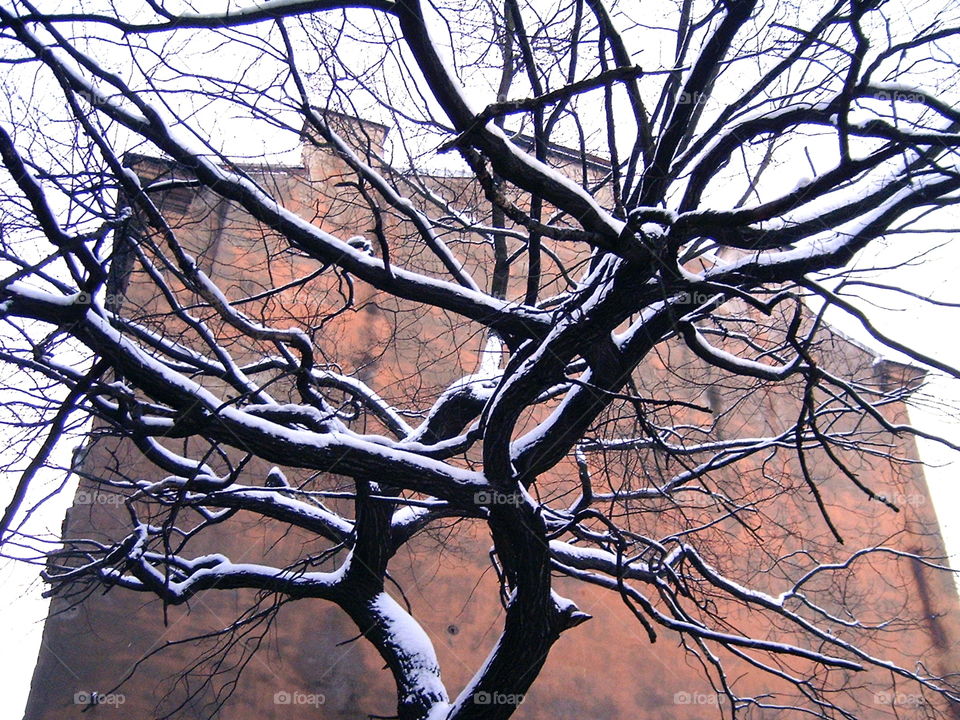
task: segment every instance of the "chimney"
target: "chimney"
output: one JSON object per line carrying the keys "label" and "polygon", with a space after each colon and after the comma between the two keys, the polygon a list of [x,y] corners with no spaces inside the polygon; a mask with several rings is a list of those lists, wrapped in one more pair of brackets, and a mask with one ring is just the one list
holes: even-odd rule
{"label": "chimney", "polygon": [[[384,125],[327,109],[313,108],[327,123],[331,130],[344,140],[349,147],[367,164],[377,164],[376,157],[382,157],[386,136],[389,128]],[[316,128],[307,123],[304,127],[303,164],[311,181],[318,182],[334,181],[349,172],[345,163],[335,153],[331,145],[325,141]]]}

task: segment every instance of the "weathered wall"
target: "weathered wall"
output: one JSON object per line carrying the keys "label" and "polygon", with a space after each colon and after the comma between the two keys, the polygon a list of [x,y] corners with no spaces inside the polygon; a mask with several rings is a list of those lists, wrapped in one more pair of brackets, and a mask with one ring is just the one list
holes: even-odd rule
{"label": "weathered wall", "polygon": [[[90,595],[71,608],[77,597],[53,601],[25,720],[65,720],[88,717],[154,718],[183,704],[182,718],[200,717],[221,699],[197,678],[175,681],[182,671],[231,637],[212,638],[203,645],[171,643],[228,626],[255,603],[255,593],[211,590],[180,608],[167,608],[143,595],[90,588]],[[775,558],[802,549],[798,531],[804,529],[805,545],[830,558],[845,558],[849,547],[894,542],[901,548],[935,555],[944,553],[922,474],[917,464],[894,465],[876,454],[849,458],[862,478],[902,500],[900,514],[869,501],[821,455],[812,456],[816,480],[848,548],[833,543],[786,450],[761,462],[734,465],[716,474],[717,487],[766,514],[761,544],[752,536],[754,525],[717,527],[712,562],[738,580],[784,590]],[[617,594],[559,579],[557,588],[595,618],[561,637],[517,719],[704,718],[715,712],[716,695],[704,679],[698,662],[664,631],[653,645]],[[273,622],[240,639],[229,662],[245,664],[244,675],[218,716],[230,720],[317,718],[351,720],[394,713],[392,682],[376,653],[356,636],[355,628],[338,609],[317,600],[283,606]],[[320,328],[319,319],[342,304],[346,280],[327,274],[303,290],[266,299],[258,311],[267,320],[309,328],[321,349],[386,396],[406,405],[414,398],[434,396],[447,382],[474,369],[482,331],[438,312],[418,313],[357,283],[354,307]],[[491,542],[482,523],[466,521],[419,537],[395,558],[391,571],[436,646],[447,685],[453,696],[469,680],[496,641],[502,621],[496,578],[485,553]],[[891,639],[877,635],[869,647],[907,663],[921,657],[933,672],[958,668],[957,596],[948,577],[890,558],[875,559],[860,580],[839,589],[847,598],[901,616],[905,627]],[[261,292],[307,275],[317,269],[229,205],[202,191],[189,198],[179,230],[204,268],[232,297]],[[735,405],[743,387],[708,370],[680,346],[672,345],[645,365],[641,384],[658,393],[728,411],[714,429],[713,437],[763,435],[799,413],[798,388],[759,389]],[[291,209],[341,236],[370,235],[370,217],[356,193],[333,185],[349,176],[341,162],[321,148],[306,152],[304,167],[271,172],[251,170],[260,182],[271,184]],[[240,514],[191,547],[195,553],[217,550],[234,560],[283,565],[322,551],[328,545],[304,533]],[[83,483],[65,524],[69,535],[115,537],[125,517],[117,498]],[[910,371],[889,363],[874,364],[863,350],[840,338],[832,338],[828,350],[833,365],[870,382],[911,382]],[[154,475],[128,443],[105,439],[93,444],[83,465],[88,472]],[[664,501],[637,505],[633,530],[656,536],[714,515],[710,502],[680,518],[677,509]],[[650,450],[610,455],[607,480],[665,472],[672,461]],[[892,716],[881,695],[891,690],[888,676],[849,679],[868,719]],[[716,608],[731,625],[770,639],[789,640],[787,631],[719,603]],[[126,306],[140,310],[146,323],[157,302],[135,271],[126,289]],[[575,469],[565,465],[541,481],[543,492],[566,492],[576,484]],[[772,688],[771,680],[733,659],[731,677],[746,671],[745,687],[758,694]],[[454,178],[445,183],[452,200],[468,205],[473,189]],[[489,249],[477,248],[469,263],[479,276],[489,278]],[[886,449],[915,460],[913,440],[903,437]],[[895,707],[901,718],[919,717],[922,710],[906,697]],[[244,480],[258,485],[269,468],[252,463]],[[146,176],[166,170],[164,165],[141,159],[137,170]],[[94,690],[105,700],[85,715],[83,701]],[[310,480],[315,488],[336,489],[339,480],[323,476]],[[891,421],[903,421],[902,403],[884,408]],[[258,352],[253,341],[237,338],[239,354]],[[776,718],[779,711],[753,709],[746,717]],[[408,243],[405,260],[414,264],[422,248]],[[777,502],[778,495],[795,488],[796,503]],[[374,142],[382,142],[383,127],[369,126]],[[391,237],[403,232],[395,220]],[[273,598],[259,599],[264,610]]]}

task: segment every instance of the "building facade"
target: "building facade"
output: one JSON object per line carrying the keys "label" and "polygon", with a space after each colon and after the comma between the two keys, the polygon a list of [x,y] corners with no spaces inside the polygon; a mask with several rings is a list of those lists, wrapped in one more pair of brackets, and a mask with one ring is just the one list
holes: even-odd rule
{"label": "building facade", "polygon": [[[391,717],[396,703],[392,680],[374,649],[357,637],[354,624],[337,607],[314,599],[285,604],[251,591],[210,591],[177,608],[141,594],[79,586],[75,592],[54,598],[24,720],[66,720],[85,717],[270,719]],[[357,377],[400,404],[438,393],[452,381],[476,370],[485,338],[441,312],[417,311],[340,276],[322,276],[311,286],[296,283],[315,271],[315,263],[297,255],[233,205],[202,189],[173,183],[157,198],[201,268],[230,295],[261,298],[255,314],[265,322],[306,327],[346,374]],[[725,701],[705,679],[700,659],[664,633],[653,644],[623,602],[606,590],[557,579],[558,590],[595,618],[562,636],[515,718],[697,720],[715,715]],[[847,547],[833,547],[814,500],[767,510],[766,522],[783,530],[770,536],[771,556],[754,553],[750,525],[727,527],[717,533],[717,553],[739,564],[741,577],[776,591],[779,576],[769,559],[804,552],[804,542],[813,542],[822,557],[845,558],[849,548],[890,543],[922,556],[945,555],[912,437],[888,437],[876,427],[879,452],[858,456],[856,474],[900,500],[899,514],[867,498],[826,460],[812,469],[839,534],[849,540]],[[391,575],[435,645],[448,689],[455,695],[483,663],[503,624],[497,578],[486,557],[490,539],[481,521],[463,521],[421,535],[392,561]],[[902,664],[921,662],[931,674],[946,675],[960,668],[960,616],[953,582],[947,574],[891,556],[877,558],[865,578],[837,589],[849,605],[868,607],[903,623],[896,633],[864,633],[866,648]],[[646,364],[641,378],[650,388],[711,407],[721,419],[712,430],[716,437],[761,435],[801,410],[802,399],[790,388],[751,392],[712,371],[678,343]],[[328,146],[307,144],[301,166],[245,169],[298,214],[339,235],[372,235],[372,216],[347,167]],[[82,461],[82,483],[65,523],[65,535],[105,541],[124,531],[123,497],[97,485],[96,478],[155,473],[129,441],[95,432]],[[281,566],[324,555],[325,545],[307,533],[258,518],[237,517],[199,540],[193,552],[221,552],[236,562],[260,562]],[[877,358],[848,339],[829,333],[822,348],[837,371],[886,391],[917,386],[921,371]],[[849,678],[849,689],[864,718],[921,718],[930,710],[922,696],[898,690],[887,675]],[[797,464],[772,456],[751,467],[733,466],[718,474],[748,502],[773,477],[782,491],[801,492]],[[113,287],[146,325],[171,321],[150,314],[157,302],[149,282],[118,254]],[[438,177],[427,181],[438,202],[457,208],[479,207],[480,192],[464,178]],[[672,460],[640,449],[609,458],[609,475],[667,471]],[[789,641],[790,633],[719,601],[715,611],[730,624],[769,639]],[[729,673],[758,697],[777,686],[774,678],[730,657]],[[387,128],[342,118],[342,132],[360,145],[382,146]],[[676,509],[652,502],[636,514],[637,529],[656,534]],[[143,179],[180,177],[174,164],[133,156],[129,161]],[[482,247],[465,252],[466,264],[478,281],[491,282],[492,250]],[[435,261],[415,245],[397,241],[395,261],[426,268]],[[333,477],[300,477],[290,470],[291,485],[307,483],[331,492],[345,488]],[[889,401],[880,407],[889,423],[903,422],[907,411],[902,401]],[[562,470],[543,485],[561,491],[577,481]],[[741,712],[747,718],[778,718],[782,710],[752,707]],[[387,214],[383,233],[392,239],[402,232]],[[270,467],[251,463],[249,477],[269,477]],[[258,350],[238,334],[237,356]],[[801,539],[794,530],[803,526],[821,529]],[[270,295],[269,289],[287,286],[297,290]]]}

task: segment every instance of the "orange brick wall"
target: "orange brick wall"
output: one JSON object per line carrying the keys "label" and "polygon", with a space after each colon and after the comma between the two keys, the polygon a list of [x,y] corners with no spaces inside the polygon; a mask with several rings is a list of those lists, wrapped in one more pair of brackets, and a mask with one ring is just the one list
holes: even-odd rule
{"label": "orange brick wall", "polygon": [[[249,592],[208,592],[183,607],[167,608],[143,595],[90,588],[90,594],[72,610],[67,599],[53,601],[25,720],[64,720],[89,717],[154,718],[183,704],[183,718],[200,717],[223,700],[222,718],[233,720],[315,718],[353,720],[396,711],[391,678],[374,650],[356,637],[355,627],[335,606],[309,600],[283,606],[271,624],[240,640],[230,658],[246,665],[240,685],[219,695],[195,678],[176,680],[183,670],[228,638],[212,638],[199,645],[170,643],[225,627],[258,601],[264,610],[274,601]],[[788,450],[760,462],[741,463],[714,474],[718,488],[761,507],[766,520],[758,553],[754,525],[723,524],[714,530],[711,562],[734,578],[777,593],[785,587],[770,559],[810,544],[826,558],[840,559],[860,545],[893,542],[905,549],[941,556],[944,551],[919,465],[894,465],[876,456],[849,457],[864,480],[902,501],[900,514],[868,500],[821,455],[814,458],[815,475],[846,547],[833,544]],[[716,698],[695,660],[664,630],[654,645],[617,595],[560,578],[557,588],[595,618],[561,638],[516,718],[528,720],[606,718],[697,720],[714,714]],[[266,323],[303,327],[314,336],[320,355],[403,405],[437,395],[448,382],[475,369],[483,330],[438,311],[419,311],[354,281],[354,306],[329,323],[320,323],[351,291],[347,280],[327,272],[304,289],[284,293],[245,309]],[[490,539],[482,522],[464,521],[423,534],[397,555],[390,569],[435,645],[449,692],[454,697],[483,661],[498,636],[502,620],[496,577],[486,557]],[[910,665],[918,657],[935,673],[957,669],[959,632],[957,596],[949,577],[890,558],[879,558],[859,578],[838,589],[848,601],[901,617],[906,626],[892,638],[880,635],[867,641],[869,649]],[[233,299],[262,292],[314,272],[316,264],[286,250],[282,241],[207,191],[198,191],[177,230],[200,265]],[[705,367],[679,344],[668,344],[642,368],[641,385],[651,393],[733,411],[713,429],[713,438],[764,434],[799,412],[798,388],[759,389],[735,406],[744,386]],[[332,187],[349,176],[343,163],[323,149],[307,149],[303,168],[248,171],[282,197],[289,208],[339,236],[371,235],[371,215],[354,189]],[[288,563],[325,549],[326,543],[299,531],[241,514],[198,541],[192,552],[222,552],[236,562]],[[69,535],[108,538],[122,532],[125,515],[114,498],[84,484],[65,524]],[[897,384],[917,380],[908,368],[879,362],[852,343],[834,336],[826,348],[832,367],[868,381]],[[631,529],[654,536],[716,516],[708,503],[683,515],[666,501],[636,507]],[[127,442],[108,440],[92,445],[84,468],[156,476]],[[891,687],[889,676],[874,673],[847,679],[866,718],[894,717],[882,700]],[[670,461],[649,451],[607,455],[607,480],[671,470]],[[736,628],[770,639],[789,641],[789,631],[718,601],[717,609]],[[134,272],[126,289],[127,309],[141,312],[146,323],[159,304],[141,275]],[[540,482],[542,493],[564,493],[576,486],[576,468],[563,464]],[[744,687],[760,694],[775,687],[770,678],[732,659],[730,676],[745,674]],[[397,242],[395,262],[436,266],[417,244]],[[490,249],[461,247],[478,279],[489,277]],[[77,693],[121,693],[124,702],[105,703],[85,715]],[[447,179],[436,184],[466,205],[476,191],[462,179]],[[243,358],[269,349],[237,334],[236,354]],[[163,163],[140,159],[137,171],[146,177],[169,170]],[[911,461],[917,452],[910,438],[893,439],[895,451]],[[922,710],[903,697],[896,708],[900,718],[922,717]],[[348,488],[343,479],[321,476],[307,481],[325,489]],[[260,485],[268,467],[252,462],[244,481]],[[899,403],[884,408],[890,420],[901,421],[906,409]],[[387,231],[393,239],[410,231],[396,218]],[[752,710],[746,718],[777,718],[779,712]],[[368,125],[374,143],[382,143],[384,128]],[[793,502],[777,501],[779,491],[793,491]]]}

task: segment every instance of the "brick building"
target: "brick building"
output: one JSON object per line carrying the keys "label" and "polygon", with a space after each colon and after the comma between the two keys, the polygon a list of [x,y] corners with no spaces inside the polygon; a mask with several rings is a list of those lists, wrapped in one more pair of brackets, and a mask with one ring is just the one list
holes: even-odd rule
{"label": "brick building", "polygon": [[[175,717],[202,718],[223,702],[219,716],[228,720],[317,718],[344,720],[395,713],[394,684],[374,649],[356,637],[356,628],[337,607],[314,599],[285,604],[270,625],[246,614],[255,633],[213,636],[252,607],[266,610],[272,600],[248,591],[209,591],[183,606],[167,608],[148,596],[115,590],[53,599],[25,720],[113,717],[139,720],[179,711]],[[516,717],[523,719],[703,718],[716,715],[718,699],[697,661],[664,632],[654,645],[616,594],[560,578],[558,588],[595,619],[563,635]],[[322,354],[327,346],[345,374],[358,377],[398,403],[438,393],[451,381],[475,370],[484,340],[480,332],[437,311],[412,312],[402,301],[378,295],[342,276],[324,276],[303,288],[262,298],[254,314],[276,325],[311,327]],[[776,455],[751,467],[731,466],[718,474],[747,500],[766,503],[767,520],[782,531],[766,537],[773,558],[801,552],[809,542],[822,557],[845,558],[850,547],[890,543],[917,554],[945,555],[912,438],[890,438],[877,428],[863,430],[885,451],[856,457],[856,473],[901,502],[899,514],[868,500],[827,461],[813,469],[845,547],[834,547],[811,497],[783,505],[755,495],[765,480],[776,476],[782,492],[802,487],[795,462]],[[422,535],[394,559],[390,570],[437,649],[445,681],[453,695],[468,681],[487,655],[503,621],[496,578],[487,561],[489,538],[482,521],[466,521]],[[922,662],[931,674],[947,674],[960,667],[960,617],[955,589],[949,576],[899,558],[881,556],[863,577],[837,589],[851,606],[862,605],[903,622],[896,634],[868,633],[866,648],[902,663]],[[173,185],[159,199],[188,249],[231,298],[256,296],[309,275],[315,268],[235,207],[206,190]],[[744,387],[705,366],[678,343],[665,356],[652,357],[644,368],[643,384],[713,408],[722,419],[712,430],[716,437],[765,433],[801,407],[794,388],[744,393]],[[345,238],[371,226],[371,217],[343,162],[325,146],[307,145],[300,166],[246,169],[300,215]],[[200,538],[193,552],[221,552],[233,560],[286,565],[323,550],[316,537],[262,519],[237,516],[225,527]],[[846,338],[826,333],[821,350],[835,369],[883,391],[915,387],[923,378],[918,370],[879,359]],[[123,531],[125,520],[119,498],[85,480],[64,524],[68,535],[106,540]],[[902,693],[881,673],[848,679],[863,718],[924,718],[924,701]],[[738,578],[775,591],[780,575],[764,555],[749,552],[751,527],[732,526],[717,532],[717,552],[738,566]],[[129,442],[105,436],[88,445],[82,468],[90,476],[151,473]],[[116,259],[114,289],[147,325],[170,320],[151,317],[150,284]],[[438,201],[459,209],[479,206],[476,188],[462,178],[440,176],[427,180]],[[654,449],[611,456],[607,473],[614,475],[666,469]],[[731,623],[768,638],[789,640],[788,632],[721,603],[716,610]],[[342,119],[342,131],[360,144],[382,145],[387,127]],[[730,671],[755,695],[775,688],[774,679],[733,660]],[[636,517],[638,526],[651,534],[671,521],[672,508],[651,502]],[[490,249],[460,248],[468,268],[481,283],[490,281]],[[143,178],[179,177],[175,165],[141,156],[129,160]],[[414,267],[436,261],[398,240],[395,259]],[[543,486],[558,493],[576,482],[573,469],[561,467]],[[216,670],[197,661],[232,641],[233,648]],[[904,420],[904,402],[889,401],[880,410],[892,423]],[[333,491],[340,488],[335,477],[296,478],[291,478]],[[780,711],[753,708],[744,717],[777,718]],[[258,351],[238,334],[236,354]],[[267,476],[270,467],[251,464],[250,478]],[[402,231],[386,217],[385,235],[394,239]],[[243,664],[243,677],[234,689],[228,679]],[[795,527],[818,528],[800,542]],[[581,171],[597,170],[601,161],[591,158]],[[176,641],[207,634],[201,645]],[[86,703],[94,692],[114,701]],[[352,293],[352,306],[337,314]],[[712,508],[700,507],[705,522]]]}

